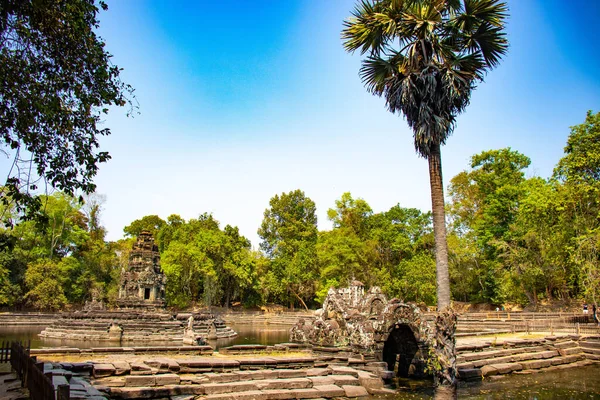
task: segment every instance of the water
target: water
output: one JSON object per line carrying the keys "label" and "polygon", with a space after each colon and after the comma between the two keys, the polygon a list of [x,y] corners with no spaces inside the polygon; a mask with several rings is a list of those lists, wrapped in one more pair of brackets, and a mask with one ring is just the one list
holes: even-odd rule
{"label": "water", "polygon": [[[498,380],[492,380],[488,379],[478,382],[461,383],[458,390],[458,399],[487,400],[505,399],[532,400],[563,399],[581,400],[586,399],[600,399],[600,364],[590,366],[553,371],[527,375],[511,375]],[[222,339],[208,342],[212,346],[218,348],[239,344],[258,344],[271,345],[289,341],[289,328],[285,327],[265,325],[238,325],[232,324],[231,326],[239,335],[234,338]],[[119,346],[118,343],[52,339],[39,338],[37,335],[44,329],[40,326],[6,326],[0,328],[0,343],[4,340],[31,340],[31,347],[35,348],[64,346],[81,348],[94,347]],[[399,380],[397,384],[400,392],[389,399],[399,400],[420,399],[432,399],[433,389],[430,381]],[[173,341],[159,344],[173,345]],[[135,346],[130,342],[123,345],[130,346]],[[153,341],[152,345],[160,345]]]}
{"label": "water", "polygon": [[[132,347],[146,345],[158,346],[162,345],[171,346],[177,345],[177,342],[168,341],[162,342],[154,341],[137,344],[129,341],[121,343],[110,342],[106,341],[76,340],[45,338],[41,338],[37,335],[46,327],[42,326],[5,326],[0,328],[0,342],[7,340],[31,341],[31,348],[66,347],[86,348],[97,347],[116,347],[127,346]],[[242,325],[230,324],[229,326],[239,334],[235,337],[208,341],[208,344],[217,349],[224,347],[240,344],[253,344],[272,345],[289,341],[289,327],[281,326],[259,325]]]}

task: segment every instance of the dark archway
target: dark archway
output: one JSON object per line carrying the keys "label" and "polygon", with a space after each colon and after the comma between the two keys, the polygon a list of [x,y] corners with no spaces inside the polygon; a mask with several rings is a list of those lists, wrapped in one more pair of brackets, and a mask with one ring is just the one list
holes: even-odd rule
{"label": "dark archway", "polygon": [[405,324],[396,324],[391,330],[383,348],[383,361],[386,362],[390,371],[394,371],[397,366],[397,375],[401,377],[409,377],[409,370],[415,356],[419,348],[414,334],[409,326]]}

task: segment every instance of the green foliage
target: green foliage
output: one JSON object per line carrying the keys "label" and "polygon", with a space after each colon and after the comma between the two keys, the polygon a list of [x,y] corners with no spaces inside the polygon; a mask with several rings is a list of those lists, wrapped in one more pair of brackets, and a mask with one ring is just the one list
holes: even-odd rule
{"label": "green foliage", "polygon": [[[119,80],[120,68],[110,62],[111,55],[104,49],[105,43],[96,33],[99,26],[99,8],[95,0],[69,0],[65,1],[47,0],[33,1],[3,0],[0,15],[0,75],[3,83],[0,87],[0,141],[13,158],[12,167],[4,187],[0,191],[0,199],[4,205],[11,204],[19,215],[30,218],[37,214],[42,205],[34,194],[41,180],[71,196],[77,192],[92,193],[95,189],[93,179],[98,170],[98,165],[110,159],[109,153],[99,150],[98,138],[110,134],[110,129],[98,127],[111,106],[123,106],[130,103],[127,98],[134,91]],[[2,220],[9,225],[16,221],[2,214]],[[106,5],[100,1],[99,6],[106,10]]]}
{"label": "green foliage", "polygon": [[25,276],[25,282],[29,291],[25,294],[29,304],[38,309],[50,311],[56,311],[62,308],[67,302],[61,283],[63,268],[53,261],[48,259],[42,259],[30,265]]}
{"label": "green foliage", "polygon": [[188,306],[192,302],[202,302],[207,305],[220,305],[229,306],[232,301],[253,295],[255,280],[255,260],[250,249],[250,242],[240,234],[238,228],[227,225],[224,230],[219,229],[219,224],[212,215],[204,214],[198,218],[186,222],[178,216],[171,216],[159,235],[163,240],[162,267],[168,280],[166,296],[169,304],[178,307]]}
{"label": "green foliage", "polygon": [[165,221],[156,215],[150,215],[134,221],[123,229],[126,237],[135,237],[139,236],[142,231],[147,231],[151,233],[155,239],[158,239],[158,234],[161,229],[166,223]]}
{"label": "green foliage", "polygon": [[270,201],[270,208],[265,210],[263,220],[258,233],[262,240],[260,247],[271,261],[268,265],[267,276],[262,284],[269,285],[268,291],[273,300],[280,301],[289,301],[290,305],[294,304],[296,300],[306,307],[306,303],[314,298],[315,290],[315,280],[317,276],[317,254],[316,247],[318,236],[316,210],[314,202],[299,189],[291,192],[273,196]]}

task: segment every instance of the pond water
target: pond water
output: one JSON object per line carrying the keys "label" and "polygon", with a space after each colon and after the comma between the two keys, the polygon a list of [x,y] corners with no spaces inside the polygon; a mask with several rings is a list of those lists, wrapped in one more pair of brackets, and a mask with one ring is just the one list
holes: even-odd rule
{"label": "pond water", "polygon": [[[513,375],[497,380],[485,380],[478,382],[462,383],[458,389],[458,399],[488,400],[503,399],[526,399],[530,400],[565,399],[579,400],[584,399],[600,399],[600,364],[590,366],[553,371],[529,375]],[[238,325],[232,324],[231,327],[238,332],[238,337],[209,342],[211,346],[218,348],[238,344],[259,344],[270,345],[289,341],[289,328],[284,326],[256,325]],[[80,341],[38,338],[43,326],[6,326],[0,328],[0,342],[7,340],[31,340],[31,347],[35,348],[64,346],[81,348],[92,347],[120,346],[109,342]],[[401,391],[392,398],[397,400],[420,399],[432,399],[433,389],[430,381],[421,381],[399,380],[396,385]],[[173,342],[157,343],[152,344],[173,345]],[[133,342],[124,344],[134,346]]]}
{"label": "pond water", "polygon": [[[177,345],[177,343],[168,341],[162,342],[155,341],[138,344],[134,342],[127,342],[119,343],[104,341],[76,340],[41,338],[37,335],[46,327],[42,326],[5,326],[0,328],[0,342],[7,340],[12,340],[31,341],[31,348],[58,347],[75,347],[79,348],[102,347],[113,347],[128,346],[132,347],[146,345],[166,345],[170,346]],[[217,349],[223,347],[240,344],[257,344],[270,345],[287,342],[289,339],[289,327],[281,326],[239,324],[241,325],[230,324],[229,326],[239,334],[235,337],[208,341],[208,344]]]}

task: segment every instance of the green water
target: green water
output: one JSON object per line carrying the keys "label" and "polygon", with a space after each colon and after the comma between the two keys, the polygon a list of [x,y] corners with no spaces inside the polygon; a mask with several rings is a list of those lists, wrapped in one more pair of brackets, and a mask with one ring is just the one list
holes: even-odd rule
{"label": "green water", "polygon": [[[586,399],[600,399],[600,364],[583,367],[570,368],[562,370],[547,371],[529,375],[509,375],[496,380],[487,379],[476,382],[460,382],[458,390],[458,399],[483,400],[509,399],[530,400],[567,399],[577,400]],[[399,394],[387,397],[400,400],[417,399],[433,399],[434,389],[429,381],[415,381],[403,380],[398,382]]]}

